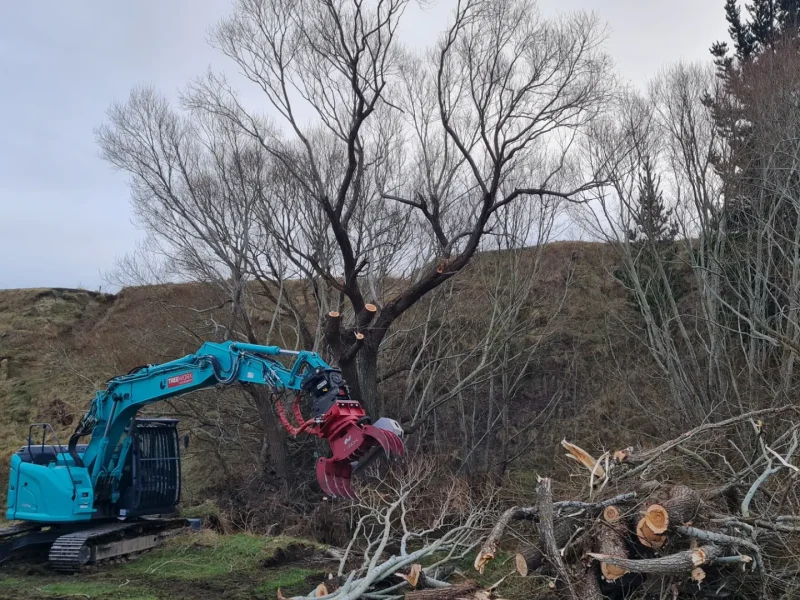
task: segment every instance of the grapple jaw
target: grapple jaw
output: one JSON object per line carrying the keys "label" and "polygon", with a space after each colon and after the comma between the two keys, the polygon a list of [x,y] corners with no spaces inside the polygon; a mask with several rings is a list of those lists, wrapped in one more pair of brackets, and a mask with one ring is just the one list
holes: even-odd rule
{"label": "grapple jaw", "polygon": [[313,398],[314,417],[304,421],[299,408],[300,397],[296,398],[293,408],[293,414],[298,426],[292,425],[287,418],[280,403],[277,408],[280,419],[286,429],[293,435],[306,432],[327,440],[333,453],[330,458],[319,458],[316,469],[318,481],[324,493],[332,497],[356,499],[351,482],[353,471],[372,448],[381,447],[388,458],[403,456],[402,428],[397,422],[387,418],[382,418],[372,424],[359,402],[352,399],[339,371],[334,369],[318,369],[308,375],[303,383],[303,390]]}

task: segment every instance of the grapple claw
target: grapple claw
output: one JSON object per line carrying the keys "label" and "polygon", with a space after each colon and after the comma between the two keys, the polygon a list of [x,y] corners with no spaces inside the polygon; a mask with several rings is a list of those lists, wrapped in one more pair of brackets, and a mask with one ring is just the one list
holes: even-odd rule
{"label": "grapple claw", "polygon": [[319,458],[317,465],[317,476],[320,486],[325,494],[332,497],[352,499],[357,499],[351,484],[352,466],[347,462],[343,462],[325,458]]}

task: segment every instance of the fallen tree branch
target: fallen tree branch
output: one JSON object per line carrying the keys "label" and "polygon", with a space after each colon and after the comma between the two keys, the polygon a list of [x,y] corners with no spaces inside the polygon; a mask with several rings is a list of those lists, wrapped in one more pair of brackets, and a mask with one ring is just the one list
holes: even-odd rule
{"label": "fallen tree branch", "polygon": [[481,588],[478,584],[472,581],[468,581],[463,583],[453,585],[447,588],[441,589],[422,590],[409,592],[405,595],[406,600],[453,600],[467,597]]}
{"label": "fallen tree branch", "polygon": [[653,449],[637,454],[626,455],[626,462],[633,462],[639,464],[635,468],[621,474],[617,480],[623,480],[639,474],[649,467],[652,463],[665,453],[699,434],[722,428],[758,417],[772,416],[788,412],[800,413],[799,409],[794,405],[753,411],[715,423],[707,423],[685,432],[676,438],[664,443]]}
{"label": "fallen tree branch", "polygon": [[728,545],[747,548],[753,552],[756,566],[758,570],[763,572],[763,563],[760,548],[754,543],[746,539],[715,532],[703,530],[694,527],[684,526],[675,527],[675,531],[684,536],[718,544]]}
{"label": "fallen tree branch", "polygon": [[546,556],[555,569],[558,576],[567,590],[569,599],[580,600],[584,598],[583,594],[578,595],[570,573],[565,564],[554,535],[554,514],[552,498],[552,486],[550,478],[541,478],[536,490],[537,505],[539,509],[539,527],[541,538],[544,543]]}
{"label": "fallen tree branch", "polygon": [[[498,520],[484,543],[474,562],[474,569],[482,573],[486,565],[495,558],[498,544],[503,535],[505,530],[512,521],[523,520],[535,520],[539,515],[539,506],[532,507],[513,507],[504,512]],[[581,510],[586,510],[593,513],[599,512],[610,506],[629,503],[637,498],[636,492],[627,492],[600,502],[561,501],[552,503],[552,508],[559,512],[566,509]],[[565,543],[562,539],[561,544]]]}
{"label": "fallen tree branch", "polygon": [[683,551],[661,557],[650,559],[632,559],[611,555],[596,553],[588,553],[588,555],[606,565],[610,565],[629,572],[665,575],[670,575],[690,572],[698,567],[712,563],[720,557],[723,549],[715,545],[707,545],[702,547]]}

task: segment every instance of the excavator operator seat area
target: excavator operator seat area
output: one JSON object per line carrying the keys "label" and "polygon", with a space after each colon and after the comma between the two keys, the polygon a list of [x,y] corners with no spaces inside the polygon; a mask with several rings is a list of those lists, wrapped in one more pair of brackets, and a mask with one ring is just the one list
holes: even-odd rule
{"label": "excavator operator seat area", "polygon": [[[63,449],[56,445],[44,444],[38,444],[36,445],[26,445],[19,449],[15,454],[19,455],[22,462],[33,463],[39,465],[47,465],[51,463],[56,463],[59,455]],[[88,444],[79,444],[75,447],[79,454],[83,454],[88,446]]]}

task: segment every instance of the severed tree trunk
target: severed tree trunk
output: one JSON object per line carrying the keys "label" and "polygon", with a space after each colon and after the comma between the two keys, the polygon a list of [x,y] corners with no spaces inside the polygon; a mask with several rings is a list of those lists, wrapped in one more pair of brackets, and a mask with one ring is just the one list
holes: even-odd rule
{"label": "severed tree trunk", "polygon": [[667,497],[660,503],[656,502],[649,505],[644,514],[638,521],[636,527],[636,532],[640,542],[645,546],[655,549],[661,548],[666,540],[665,534],[670,527],[683,525],[695,518],[700,506],[700,495],[690,487],[683,485],[675,485],[670,489]]}
{"label": "severed tree trunk", "polygon": [[532,547],[523,550],[515,555],[515,564],[516,570],[520,576],[525,577],[531,574],[542,566],[544,557],[542,552],[538,548]]}

